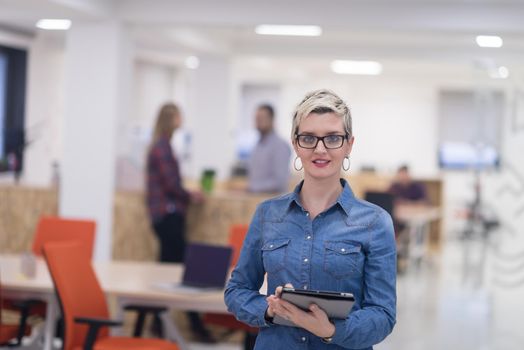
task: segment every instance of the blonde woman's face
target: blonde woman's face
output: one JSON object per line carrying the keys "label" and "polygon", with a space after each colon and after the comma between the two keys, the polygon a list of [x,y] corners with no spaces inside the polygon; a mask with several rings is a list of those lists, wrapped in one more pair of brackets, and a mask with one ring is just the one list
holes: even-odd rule
{"label": "blonde woman's face", "polygon": [[[346,140],[345,137],[341,147],[337,148],[328,149],[320,139],[314,149],[302,148],[295,138],[293,143],[296,154],[301,159],[305,176],[309,176],[313,178],[322,179],[333,177],[339,179],[343,160],[347,156],[351,153],[353,138]],[[321,137],[332,135],[345,135],[343,119],[334,113],[316,114],[318,113],[311,113],[300,122],[298,129],[298,135],[307,135]],[[326,138],[324,141],[328,143],[328,147],[333,147]]]}

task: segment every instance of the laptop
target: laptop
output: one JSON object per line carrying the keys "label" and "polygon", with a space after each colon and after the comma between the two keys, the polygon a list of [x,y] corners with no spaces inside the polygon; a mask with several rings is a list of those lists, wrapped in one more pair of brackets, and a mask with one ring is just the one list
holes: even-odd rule
{"label": "laptop", "polygon": [[185,268],[182,281],[182,285],[192,287],[218,289],[223,289],[225,284],[230,265],[232,254],[232,247],[203,244],[195,244],[188,244],[185,254]]}
{"label": "laptop", "polygon": [[210,291],[222,290],[224,288],[229,269],[232,256],[232,248],[227,246],[221,246],[198,243],[189,243],[186,248],[184,263],[185,267],[181,283],[159,283],[155,284],[158,288],[181,292]]}

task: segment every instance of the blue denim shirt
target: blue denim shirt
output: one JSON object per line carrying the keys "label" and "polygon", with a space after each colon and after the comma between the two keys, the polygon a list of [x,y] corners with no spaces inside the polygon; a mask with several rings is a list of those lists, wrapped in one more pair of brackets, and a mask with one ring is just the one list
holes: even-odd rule
{"label": "blue denim shirt", "polygon": [[[238,320],[260,328],[255,348],[264,350],[295,349],[370,349],[391,333],[396,321],[396,247],[391,217],[382,208],[355,198],[347,182],[341,179],[343,190],[335,204],[312,220],[300,203],[299,195],[302,183],[292,193],[263,202],[257,208],[244,243],[240,257],[225,290],[225,303]],[[336,330],[331,344],[323,343],[320,338],[301,328],[283,326],[267,323],[264,317],[268,305],[264,297],[259,291],[267,272],[268,293],[274,293],[275,288],[290,283],[296,288],[352,292],[355,297],[355,305],[345,320],[333,320]]]}

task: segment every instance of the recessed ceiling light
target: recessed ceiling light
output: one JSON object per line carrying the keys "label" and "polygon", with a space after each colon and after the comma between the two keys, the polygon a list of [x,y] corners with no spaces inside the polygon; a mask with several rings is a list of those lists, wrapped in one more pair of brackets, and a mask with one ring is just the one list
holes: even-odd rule
{"label": "recessed ceiling light", "polygon": [[264,24],[262,25],[258,25],[255,29],[255,33],[262,35],[270,35],[293,36],[320,36],[322,33],[322,29],[320,26],[312,25],[274,25]]}
{"label": "recessed ceiling light", "polygon": [[497,36],[480,35],[476,37],[476,41],[477,43],[480,47],[499,48],[503,46],[503,41],[501,37]]}
{"label": "recessed ceiling light", "polygon": [[340,74],[368,75],[377,75],[381,74],[382,70],[382,66],[379,62],[371,61],[365,61],[343,60],[334,60],[331,64],[331,68],[333,72]]}
{"label": "recessed ceiling light", "polygon": [[199,66],[199,62],[200,64],[199,58],[195,56],[190,56],[185,59],[185,66],[190,69],[197,69]]}
{"label": "recessed ceiling light", "polygon": [[71,20],[65,19],[41,19],[36,23],[36,27],[46,30],[67,30],[70,28],[71,24]]}

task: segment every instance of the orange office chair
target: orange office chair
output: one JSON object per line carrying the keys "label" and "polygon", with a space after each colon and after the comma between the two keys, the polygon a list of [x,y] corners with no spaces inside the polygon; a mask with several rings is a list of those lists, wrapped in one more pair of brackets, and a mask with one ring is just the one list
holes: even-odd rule
{"label": "orange office chair", "polygon": [[95,221],[89,220],[68,219],[57,217],[42,217],[38,223],[33,241],[32,250],[36,256],[41,256],[43,245],[52,242],[64,242],[77,241],[82,243],[87,251],[89,258],[92,258],[94,245],[96,224]]}
{"label": "orange office chair", "polygon": [[[28,317],[32,304],[23,301],[19,302],[14,301],[14,302],[9,303],[9,309],[15,311],[20,311],[20,321],[18,325],[10,324],[3,324],[1,316],[2,311],[0,308],[0,347],[5,345],[12,346],[20,346],[23,336],[28,335],[30,329],[26,326]],[[2,303],[2,299],[0,294],[0,306]]]}
{"label": "orange office chair", "polygon": [[50,243],[44,245],[44,254],[57,294],[65,324],[65,333],[63,350],[116,350],[123,349],[146,350],[179,350],[176,345],[161,339],[148,339],[125,337],[110,337],[107,327],[122,326],[121,322],[108,319],[109,314],[105,296],[100,286],[86,250],[80,243]]}
{"label": "orange office chair", "polygon": [[244,240],[250,226],[246,224],[236,224],[231,226],[230,231],[228,243],[233,249],[233,255],[231,261],[231,267],[235,267],[238,261]]}
{"label": "orange office chair", "polygon": [[[12,342],[14,340],[12,339],[17,339],[18,335],[19,327],[18,325],[9,325],[3,324],[2,319],[2,310],[0,307],[0,346],[6,345]],[[0,305],[2,304],[1,287],[1,283],[0,286]]]}
{"label": "orange office chair", "polygon": [[[91,220],[86,220],[68,219],[57,217],[41,217],[38,223],[33,240],[32,251],[35,256],[42,256],[42,248],[44,244],[51,242],[70,242],[75,241],[82,242],[90,258],[92,257],[95,235],[96,223]],[[22,337],[28,333],[27,320],[30,315],[36,315],[44,317],[46,312],[46,304],[38,300],[23,300],[19,301],[9,300],[5,300],[0,304],[3,308],[21,312],[19,327],[16,344],[20,344]]]}
{"label": "orange office chair", "polygon": [[[259,328],[251,327],[237,320],[233,315],[227,314],[206,313],[203,317],[204,323],[219,326],[228,330],[227,334],[237,331],[245,331],[244,346],[245,349],[249,349],[253,348],[255,339]],[[233,256],[231,262],[231,267],[234,268],[238,261],[244,240],[250,226],[243,224],[231,225],[228,244],[233,248]]]}
{"label": "orange office chair", "polygon": [[8,325],[2,324],[0,319],[0,346],[8,345],[12,340],[17,338],[18,331],[19,327],[18,325]]}
{"label": "orange office chair", "polygon": [[11,340],[16,339],[18,332],[19,326],[17,325],[4,325],[0,319],[0,346],[7,345]]}

